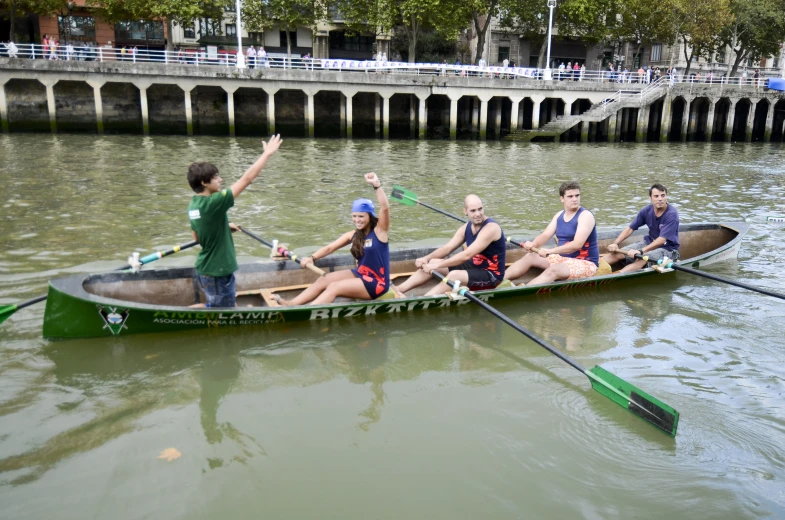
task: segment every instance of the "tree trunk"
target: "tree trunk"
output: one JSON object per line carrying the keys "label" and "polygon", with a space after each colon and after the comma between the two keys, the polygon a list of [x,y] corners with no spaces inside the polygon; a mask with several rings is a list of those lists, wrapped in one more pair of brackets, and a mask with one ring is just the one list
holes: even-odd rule
{"label": "tree trunk", "polygon": [[412,15],[411,20],[411,28],[407,28],[409,39],[409,54],[408,59],[409,63],[416,63],[415,59],[416,57],[416,47],[419,30],[419,25],[414,15]]}
{"label": "tree trunk", "polygon": [[166,51],[173,51],[174,49],[172,34],[173,30],[173,24],[171,19],[168,16],[166,19]]}
{"label": "tree trunk", "polygon": [[482,24],[480,21],[479,14],[475,13],[473,17],[473,20],[477,34],[477,49],[475,61],[475,64],[483,57],[485,41],[488,27],[489,27],[491,19],[491,15],[487,14],[485,20]]}
{"label": "tree trunk", "polygon": [[9,14],[9,25],[10,23],[9,37],[10,41],[15,41],[15,22],[16,2],[11,0],[9,7],[10,7]]}
{"label": "tree trunk", "polygon": [[289,63],[289,68],[291,68],[291,40],[290,31],[288,27],[286,28],[287,48],[287,59]]}
{"label": "tree trunk", "polygon": [[[643,44],[641,44],[643,43],[639,44],[637,49],[636,54],[639,58],[639,68],[643,66],[642,54]],[[635,56],[633,56],[633,68],[634,66],[634,60]]]}
{"label": "tree trunk", "polygon": [[740,64],[745,58],[747,53],[746,51],[742,52],[743,48],[736,52],[736,49],[733,49],[736,55],[733,65],[727,77],[732,77],[736,75]]}
{"label": "tree trunk", "polygon": [[689,57],[687,54],[688,43],[686,38],[683,38],[684,44],[685,44],[684,49],[684,55],[687,62],[687,65],[683,75],[684,79],[688,79],[688,75],[691,67],[692,58],[695,53],[695,49],[691,48]]}
{"label": "tree trunk", "polygon": [[547,47],[547,41],[548,40],[544,39],[541,45],[538,57],[537,68],[539,69],[543,69],[544,67],[544,61],[546,57]]}

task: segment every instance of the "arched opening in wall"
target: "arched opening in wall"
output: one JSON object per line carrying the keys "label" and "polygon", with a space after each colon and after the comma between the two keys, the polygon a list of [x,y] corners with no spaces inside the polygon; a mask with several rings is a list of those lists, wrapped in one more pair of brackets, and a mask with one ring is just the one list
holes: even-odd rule
{"label": "arched opening in wall", "polygon": [[339,138],[343,137],[342,124],[342,112],[346,116],[341,104],[345,102],[345,98],[340,91],[318,91],[314,97],[314,136],[318,138]]}
{"label": "arched opening in wall", "polygon": [[50,127],[46,90],[45,86],[37,80],[12,79],[4,85],[8,112],[9,132],[42,132],[49,131]]}
{"label": "arched opening in wall", "polygon": [[734,142],[744,142],[746,139],[746,134],[748,118],[750,114],[751,104],[748,99],[742,99],[736,102],[734,123],[732,131],[732,136],[731,140]]}
{"label": "arched opening in wall", "polygon": [[191,91],[194,133],[200,135],[206,135],[229,136],[229,122],[227,93],[223,88],[215,86],[199,86]]}
{"label": "arched opening in wall", "polygon": [[[584,98],[574,100],[568,111],[566,103],[561,107],[561,113],[559,117],[565,117],[571,115],[579,115],[591,108],[591,101]],[[587,121],[577,124],[561,135],[560,140],[570,142],[577,142],[581,140],[581,136],[584,126],[582,125],[587,125],[590,132],[591,128],[591,124]]]}
{"label": "arched opening in wall", "polygon": [[307,130],[306,109],[307,97],[303,91],[297,90],[282,89],[277,92],[274,97],[275,109],[275,117],[276,133],[280,133],[282,137],[304,137],[308,135]]}
{"label": "arched opening in wall", "polygon": [[446,95],[431,94],[426,101],[427,127],[427,137],[433,139],[449,139],[449,133],[450,100]]}
{"label": "arched opening in wall", "polygon": [[638,108],[622,108],[617,114],[617,118],[621,118],[618,135],[619,142],[635,142],[636,138],[638,112]]}
{"label": "arched opening in wall", "polygon": [[377,93],[363,92],[359,92],[352,97],[352,138],[379,138],[381,134],[381,97]]}
{"label": "arched opening in wall", "polygon": [[785,142],[785,100],[779,100],[774,106],[774,114],[771,138],[772,142]]}
{"label": "arched opening in wall", "polygon": [[521,123],[519,123],[519,128],[526,129],[532,129],[532,117],[534,105],[533,101],[529,98],[525,98],[520,104],[521,116]]}
{"label": "arched opening in wall", "polygon": [[769,101],[763,97],[755,106],[755,113],[751,139],[752,142],[763,142],[766,128],[765,128],[768,112],[771,108]]}
{"label": "arched opening in wall", "polygon": [[662,98],[649,105],[648,110],[649,110],[648,125],[646,133],[646,142],[658,142],[660,137],[664,104],[664,98]]}
{"label": "arched opening in wall", "polygon": [[690,119],[688,127],[688,140],[696,142],[706,142],[706,131],[708,120],[708,115],[710,107],[710,99],[703,97],[693,99],[690,109]]}
{"label": "arched opening in wall", "polygon": [[540,123],[539,128],[542,128],[546,124],[554,120],[558,117],[564,115],[565,104],[563,100],[559,98],[547,98],[540,104]]}
{"label": "arched opening in wall", "polygon": [[108,134],[139,134],[143,132],[141,108],[141,101],[139,89],[133,83],[125,83],[109,82],[102,85],[101,92],[104,132]]}
{"label": "arched opening in wall", "polygon": [[394,94],[389,101],[389,137],[392,139],[416,139],[418,102],[418,98],[411,94]]}
{"label": "arched opening in wall", "polygon": [[478,136],[480,103],[479,98],[475,96],[464,96],[459,99],[458,106],[457,139],[474,139]]}
{"label": "arched opening in wall", "polygon": [[510,124],[510,115],[512,106],[512,102],[506,97],[493,97],[488,103],[488,112],[487,131],[486,138],[493,138],[498,139],[509,133]]}
{"label": "arched opening in wall", "polygon": [[668,141],[675,142],[681,141],[682,133],[682,123],[684,119],[684,114],[686,103],[685,99],[681,97],[678,97],[671,102],[670,129],[668,135]]}
{"label": "arched opening in wall", "polygon": [[715,142],[722,142],[726,140],[727,127],[730,110],[730,100],[727,98],[721,98],[715,105],[714,123],[711,140]]}
{"label": "arched opening in wall", "polygon": [[584,113],[589,110],[592,106],[592,102],[588,99],[584,98],[579,98],[573,102],[571,109],[571,115],[579,115]]}
{"label": "arched opening in wall", "polygon": [[55,103],[57,127],[58,132],[97,133],[95,102],[94,91],[91,85],[81,81],[59,81],[53,88]]}
{"label": "arched opening in wall", "polygon": [[148,111],[150,134],[187,134],[187,127],[184,92],[179,86],[170,84],[153,84],[147,89]]}
{"label": "arched opening in wall", "polygon": [[235,129],[235,135],[240,136],[269,136],[269,131],[267,111],[268,103],[268,96],[266,92],[259,88],[239,88],[234,93]]}

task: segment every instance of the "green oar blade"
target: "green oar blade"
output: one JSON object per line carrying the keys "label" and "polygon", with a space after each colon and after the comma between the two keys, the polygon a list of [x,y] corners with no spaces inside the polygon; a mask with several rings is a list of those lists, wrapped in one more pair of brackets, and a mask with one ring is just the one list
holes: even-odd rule
{"label": "green oar blade", "polygon": [[0,307],[0,325],[17,310],[17,305],[5,305]]}
{"label": "green oar blade", "polygon": [[586,374],[590,379],[593,389],[597,391],[638,416],[669,434],[675,436],[678,427],[679,413],[671,407],[599,366],[595,366]]}
{"label": "green oar blade", "polygon": [[416,206],[418,198],[416,194],[398,185],[394,185],[390,198],[405,205],[410,206]]}

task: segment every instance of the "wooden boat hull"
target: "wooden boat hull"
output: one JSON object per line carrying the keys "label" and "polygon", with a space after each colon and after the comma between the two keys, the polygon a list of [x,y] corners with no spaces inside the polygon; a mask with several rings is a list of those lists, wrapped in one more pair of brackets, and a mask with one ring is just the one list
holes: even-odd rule
{"label": "wooden boat hull", "polygon": [[[383,314],[391,314],[451,307],[467,304],[469,300],[440,296],[434,297],[418,296],[401,299],[368,301],[346,301],[325,305],[308,305],[292,307],[271,307],[266,305],[256,289],[297,288],[314,281],[315,275],[291,262],[266,262],[242,265],[237,274],[238,306],[230,309],[196,309],[187,307],[199,298],[193,268],[175,268],[145,271],[139,273],[123,272],[61,278],[50,282],[43,328],[44,337],[51,339],[98,337],[219,327],[260,326],[311,320],[326,320]],[[743,223],[726,224],[693,224],[680,226],[681,251],[691,255],[678,263],[686,266],[697,267],[736,258],[749,225]],[[633,273],[608,275],[544,285],[500,288],[474,293],[485,301],[519,298],[550,292],[599,287],[607,284],[638,280],[642,277],[666,275],[649,268]],[[405,249],[391,252],[391,270],[393,275],[415,271],[414,260],[428,253],[431,249]],[[351,257],[347,255],[335,255],[317,263],[328,271],[352,268]],[[618,235],[617,231],[599,233],[601,251]],[[512,260],[524,253],[517,248],[507,251]],[[627,242],[637,241],[642,233],[638,231]]]}

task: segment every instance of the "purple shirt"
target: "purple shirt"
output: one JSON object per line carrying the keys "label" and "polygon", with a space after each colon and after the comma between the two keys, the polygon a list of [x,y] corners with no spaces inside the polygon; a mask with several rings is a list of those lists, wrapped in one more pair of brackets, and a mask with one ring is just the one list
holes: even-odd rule
{"label": "purple shirt", "polygon": [[629,226],[634,231],[644,225],[648,227],[649,233],[644,239],[644,243],[648,245],[657,238],[662,237],[666,239],[665,244],[661,247],[669,251],[674,251],[678,250],[680,246],[678,236],[679,221],[678,212],[676,208],[668,204],[665,211],[660,217],[656,217],[655,210],[653,205],[649,205],[643,208]]}

